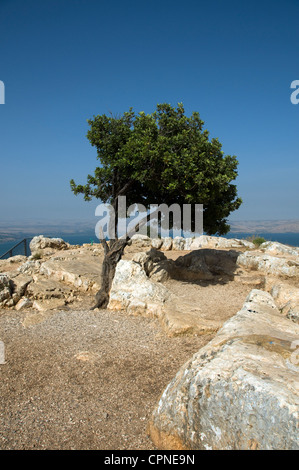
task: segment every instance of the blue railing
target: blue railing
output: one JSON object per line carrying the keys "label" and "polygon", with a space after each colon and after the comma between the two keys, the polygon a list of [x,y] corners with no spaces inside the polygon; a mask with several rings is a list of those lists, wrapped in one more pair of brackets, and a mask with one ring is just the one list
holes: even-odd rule
{"label": "blue railing", "polygon": [[5,259],[11,257],[15,255],[19,255],[21,254],[26,256],[27,257],[30,253],[29,243],[32,238],[25,238],[23,239],[0,256],[0,259]]}

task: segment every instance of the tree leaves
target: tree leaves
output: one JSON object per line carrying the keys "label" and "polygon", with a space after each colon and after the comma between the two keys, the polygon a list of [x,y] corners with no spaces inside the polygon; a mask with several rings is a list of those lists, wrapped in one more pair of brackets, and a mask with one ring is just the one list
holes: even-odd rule
{"label": "tree leaves", "polygon": [[204,124],[197,111],[187,118],[182,102],[175,108],[168,103],[157,104],[156,111],[151,114],[140,113],[136,116],[132,108],[119,117],[99,115],[88,121],[90,127],[87,136],[92,146],[96,147],[100,166],[95,169],[94,175],[88,175],[86,185],[77,185],[71,180],[71,190],[76,194],[83,194],[85,201],[95,197],[103,202],[114,204],[119,194],[126,195],[128,206],[134,203],[153,204],[204,204],[204,230],[209,234],[223,234],[230,230],[226,220],[230,213],[238,208],[242,201],[237,196],[236,186],[231,183],[237,176],[237,168],[238,162],[236,156],[224,155],[221,144],[217,138],[209,139],[209,132],[203,129]]}

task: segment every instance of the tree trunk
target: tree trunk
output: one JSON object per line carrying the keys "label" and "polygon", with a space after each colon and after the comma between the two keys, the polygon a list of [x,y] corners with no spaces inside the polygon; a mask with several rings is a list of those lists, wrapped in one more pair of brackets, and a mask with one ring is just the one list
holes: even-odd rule
{"label": "tree trunk", "polygon": [[114,278],[117,263],[121,258],[126,247],[132,235],[139,230],[141,226],[148,222],[152,216],[158,214],[157,210],[150,214],[149,214],[137,224],[131,232],[125,238],[110,240],[109,247],[103,233],[102,229],[100,229],[100,237],[104,250],[104,258],[102,268],[102,273],[101,288],[95,296],[96,301],[95,305],[90,309],[93,310],[97,308],[105,309],[109,303],[109,299],[112,282]]}
{"label": "tree trunk", "polygon": [[109,247],[105,239],[102,239],[104,250],[104,258],[102,268],[102,272],[101,289],[95,294],[96,303],[91,309],[99,308],[104,309],[108,306],[110,291],[116,268],[116,265],[123,255],[124,249],[128,242],[126,239],[114,240],[110,240]]}

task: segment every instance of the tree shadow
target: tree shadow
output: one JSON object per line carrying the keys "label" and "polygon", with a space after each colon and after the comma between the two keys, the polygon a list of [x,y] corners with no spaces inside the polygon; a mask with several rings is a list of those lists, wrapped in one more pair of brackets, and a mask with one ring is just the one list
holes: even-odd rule
{"label": "tree shadow", "polygon": [[173,260],[167,259],[167,261],[163,260],[164,269],[167,262],[167,269],[171,279],[177,280],[185,282],[203,285],[216,284],[224,284],[233,280],[236,274],[236,270],[238,269],[237,260],[238,256],[243,252],[236,250],[225,250],[209,249],[201,248],[203,249],[195,250],[185,255],[179,256],[175,261]]}

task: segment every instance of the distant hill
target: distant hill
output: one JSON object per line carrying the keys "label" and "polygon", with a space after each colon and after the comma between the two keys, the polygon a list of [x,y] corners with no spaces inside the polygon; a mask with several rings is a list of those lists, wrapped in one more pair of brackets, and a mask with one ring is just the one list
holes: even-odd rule
{"label": "distant hill", "polygon": [[299,220],[258,220],[256,221],[233,221],[229,222],[231,227],[231,233],[251,233],[255,234],[262,233],[299,233]]}
{"label": "distant hill", "polygon": [[[52,237],[58,237],[62,234],[69,234],[71,235],[80,234],[84,235],[94,233],[95,228],[98,218],[95,217],[94,220],[82,221],[75,220],[63,221],[23,221],[14,222],[8,221],[0,221],[0,243],[12,241],[41,234]],[[299,233],[299,220],[265,220],[245,221],[230,221],[231,228],[230,233],[244,233],[257,235],[261,233]]]}

